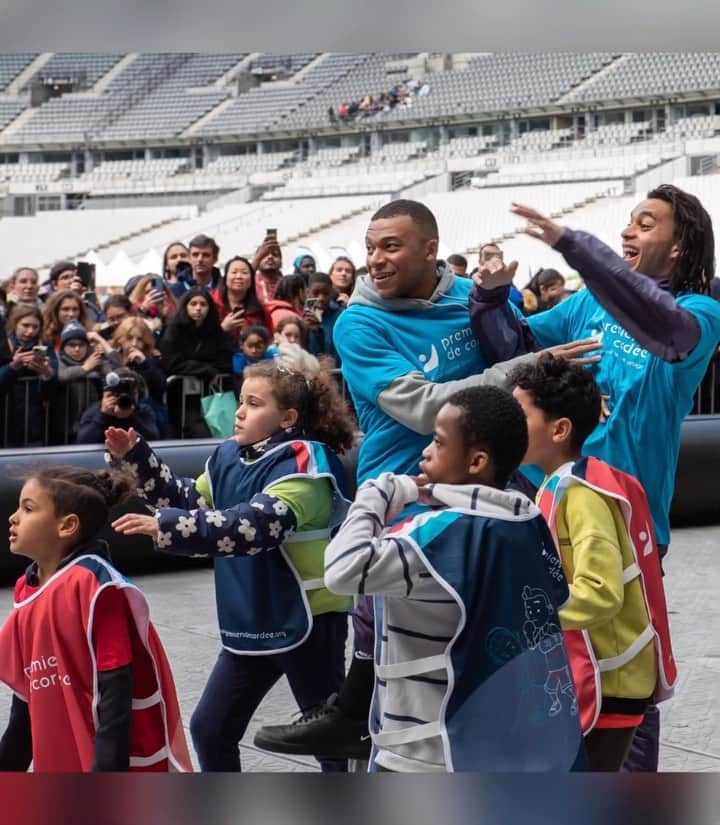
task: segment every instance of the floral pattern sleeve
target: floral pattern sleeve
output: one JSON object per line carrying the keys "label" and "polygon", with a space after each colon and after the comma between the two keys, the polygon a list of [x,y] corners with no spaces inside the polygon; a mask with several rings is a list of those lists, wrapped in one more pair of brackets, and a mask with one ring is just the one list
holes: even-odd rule
{"label": "floral pattern sleeve", "polygon": [[177,507],[185,509],[205,508],[209,505],[196,488],[194,479],[174,475],[169,466],[162,461],[143,438],[139,437],[136,446],[120,461],[112,458],[109,452],[105,452],[105,461],[112,466],[130,471],[137,479],[137,495],[156,507]]}
{"label": "floral pattern sleeve", "polygon": [[169,508],[163,507],[156,511],[159,527],[157,548],[173,554],[195,556],[228,556],[251,555],[279,548],[297,528],[297,519],[293,510],[278,497],[264,493],[254,495],[249,503],[243,503],[225,510],[212,510]]}

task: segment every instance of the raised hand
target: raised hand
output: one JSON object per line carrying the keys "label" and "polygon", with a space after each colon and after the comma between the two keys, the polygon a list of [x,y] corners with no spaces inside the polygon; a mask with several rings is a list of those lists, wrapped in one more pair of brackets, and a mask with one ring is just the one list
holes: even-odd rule
{"label": "raised hand", "polygon": [[510,285],[517,270],[518,265],[518,261],[513,261],[506,264],[498,257],[493,257],[473,274],[473,281],[483,289],[491,290],[497,287]]}
{"label": "raised hand", "polygon": [[551,246],[555,246],[562,236],[564,231],[564,227],[536,210],[530,207],[515,203],[512,204],[511,212],[527,220],[528,224],[522,231],[526,234],[543,242]]}
{"label": "raised hand", "polygon": [[120,428],[112,427],[108,427],[105,432],[105,446],[109,453],[117,460],[121,460],[134,448],[137,443],[137,432],[131,427],[127,430]]}
{"label": "raised hand", "polygon": [[157,543],[159,532],[159,527],[158,522],[155,516],[132,513],[128,513],[121,516],[112,523],[112,526],[115,531],[126,535],[145,535],[149,536]]}

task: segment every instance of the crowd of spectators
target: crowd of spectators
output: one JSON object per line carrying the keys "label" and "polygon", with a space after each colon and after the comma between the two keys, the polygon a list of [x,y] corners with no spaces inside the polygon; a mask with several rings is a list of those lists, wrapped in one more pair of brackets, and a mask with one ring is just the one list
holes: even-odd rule
{"label": "crowd of spectators", "polygon": [[332,121],[340,121],[344,122],[361,118],[373,116],[381,112],[388,112],[398,106],[410,107],[416,97],[427,95],[430,91],[430,87],[427,83],[413,79],[395,84],[389,90],[374,94],[367,93],[359,100],[341,102],[336,108],[330,107],[327,113]]}
{"label": "crowd of spectators", "polygon": [[200,405],[202,397],[215,390],[238,392],[245,366],[274,356],[278,343],[291,342],[339,366],[332,338],[333,325],[352,294],[357,273],[350,258],[338,257],[327,274],[316,271],[314,258],[306,254],[294,262],[294,273],[282,274],[282,252],[274,234],[266,235],[252,260],[233,254],[219,267],[220,250],[213,238],[199,234],[187,244],[177,241],[166,247],[162,272],[130,276],[123,288],[99,297],[89,267],[81,262],[59,261],[43,283],[32,267],[18,268],[0,290],[0,446],[11,447],[69,443],[101,443],[107,426],[133,427],[148,439],[211,436]]}

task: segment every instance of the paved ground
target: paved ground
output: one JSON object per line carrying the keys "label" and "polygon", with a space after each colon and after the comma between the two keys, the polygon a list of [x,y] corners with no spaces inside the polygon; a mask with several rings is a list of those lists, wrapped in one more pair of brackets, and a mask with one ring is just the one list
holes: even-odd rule
{"label": "paved ground", "polygon": [[[720,590],[720,566],[716,561],[720,527],[678,529],[674,532],[672,548],[666,562],[666,585],[680,679],[675,697],[663,707],[661,766],[662,771],[720,771],[720,644],[720,604],[715,596]],[[149,598],[155,623],[166,647],[176,677],[185,721],[189,720],[218,651],[212,578],[211,570],[201,570],[143,576],[135,578]],[[311,758],[285,758],[263,753],[252,746],[253,733],[259,725],[288,719],[296,709],[284,680],[273,689],[259,709],[241,745],[243,768],[249,771],[312,771],[318,768]],[[7,715],[10,694],[0,687],[0,730]],[[11,589],[0,589],[0,615],[5,615],[12,602]]]}

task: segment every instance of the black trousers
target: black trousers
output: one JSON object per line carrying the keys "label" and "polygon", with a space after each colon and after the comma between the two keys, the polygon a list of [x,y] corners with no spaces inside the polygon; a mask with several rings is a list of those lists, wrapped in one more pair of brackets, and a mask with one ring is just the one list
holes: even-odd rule
{"label": "black trousers", "polygon": [[[241,771],[239,744],[256,709],[275,683],[285,674],[300,709],[305,710],[322,702],[339,689],[344,679],[344,659],[347,634],[347,613],[328,613],[314,617],[313,628],[307,640],[300,646],[286,653],[260,656],[237,655],[222,649],[190,722],[191,735],[202,771]],[[343,771],[347,769],[346,760],[321,760],[322,771]]]}

